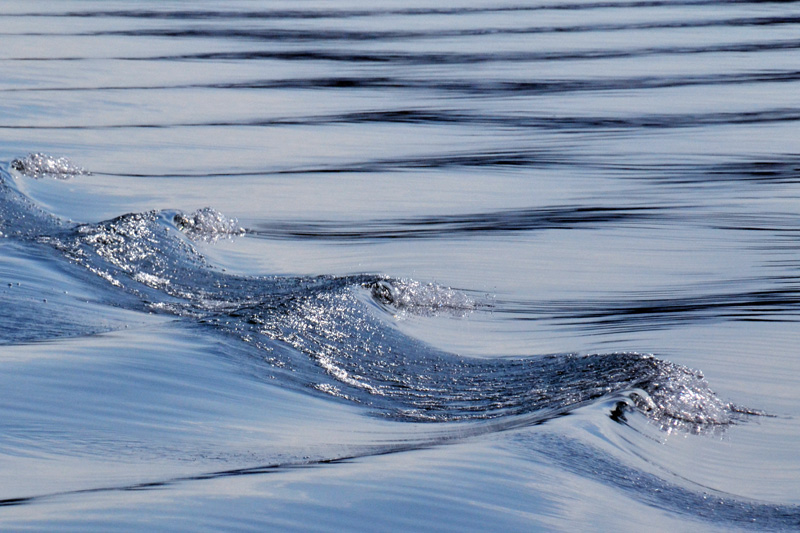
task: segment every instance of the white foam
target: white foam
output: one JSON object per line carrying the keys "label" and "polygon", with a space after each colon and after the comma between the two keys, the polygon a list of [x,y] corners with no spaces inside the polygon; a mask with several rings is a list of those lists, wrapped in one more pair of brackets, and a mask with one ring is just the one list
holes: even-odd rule
{"label": "white foam", "polygon": [[32,153],[24,158],[12,160],[11,168],[25,176],[36,179],[45,178],[61,179],[65,180],[77,175],[89,175],[89,171],[82,167],[76,165],[68,159],[64,157],[55,157],[41,153]]}
{"label": "white foam", "polygon": [[174,217],[174,224],[188,236],[193,239],[213,242],[223,237],[229,237],[243,235],[245,231],[238,223],[236,219],[228,218],[218,211],[210,207],[206,207],[189,214],[180,213]]}
{"label": "white foam", "polygon": [[431,283],[424,284],[412,279],[388,280],[379,281],[371,286],[373,296],[380,301],[402,311],[417,314],[426,314],[442,312],[451,313],[462,313],[476,309],[477,303],[463,291]]}

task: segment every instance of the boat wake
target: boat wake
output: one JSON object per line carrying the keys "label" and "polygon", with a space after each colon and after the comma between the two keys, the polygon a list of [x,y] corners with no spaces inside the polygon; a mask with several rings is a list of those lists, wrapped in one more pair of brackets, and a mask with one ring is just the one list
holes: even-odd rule
{"label": "boat wake", "polygon": [[65,159],[36,154],[13,161],[1,174],[0,230],[9,239],[55,250],[65,259],[94,275],[95,282],[115,286],[113,305],[182,317],[245,343],[253,357],[262,362],[262,373],[282,383],[365,406],[375,415],[396,420],[419,422],[442,422],[499,419],[540,421],[612,395],[629,398],[622,408],[637,410],[664,427],[678,427],[695,432],[730,424],[753,412],[720,400],[697,371],[642,353],[569,354],[500,358],[477,358],[448,353],[399,332],[391,324],[386,309],[423,314],[466,313],[481,308],[477,302],[463,292],[451,288],[376,275],[298,277],[286,276],[245,277],[228,274],[208,263],[193,243],[246,233],[236,222],[208,207],[192,213],[157,211],[128,214],[100,223],[70,224],[40,209],[14,186],[17,179],[70,178],[87,172]]}
{"label": "boat wake", "polygon": [[[469,357],[447,352],[405,334],[393,326],[393,316],[400,313],[457,316],[481,311],[488,306],[461,290],[416,281],[371,274],[343,276],[234,276],[210,263],[198,250],[197,244],[248,234],[237,222],[208,207],[191,213],[160,211],[127,214],[99,223],[69,223],[42,209],[20,191],[19,179],[67,179],[87,172],[65,159],[35,154],[0,167],[0,232],[7,249],[24,249],[29,256],[55,258],[80,284],[95,286],[107,306],[131,312],[154,313],[184,321],[235,347],[232,352],[246,359],[258,377],[293,390],[353,405],[388,422],[425,424],[432,429],[392,442],[373,443],[344,454],[329,451],[317,457],[304,455],[254,467],[219,470],[146,482],[11,498],[0,501],[0,506],[20,505],[61,495],[112,490],[139,490],[198,480],[263,473],[299,466],[318,465],[442,444],[482,434],[537,425],[588,405],[608,407],[608,417],[625,425],[627,416],[640,415],[665,432],[715,433],[760,412],[736,406],[716,396],[700,372],[650,355],[631,352],[584,354],[555,354],[521,357]],[[710,496],[696,485],[683,486],[614,461],[592,445],[562,437],[522,431],[511,440],[524,448],[522,456],[532,453],[582,476],[600,478],[619,490],[636,492],[647,504],[680,512],[682,508],[699,509],[698,518],[747,526],[751,517],[759,517],[758,525],[779,529],[798,525],[796,507],[752,503],[726,494]],[[10,310],[0,334],[2,345],[94,334],[123,327],[112,319],[94,322],[79,298],[59,293],[48,306],[24,294],[22,286],[0,291],[0,303]],[[43,322],[40,328],[25,327],[33,319]]]}

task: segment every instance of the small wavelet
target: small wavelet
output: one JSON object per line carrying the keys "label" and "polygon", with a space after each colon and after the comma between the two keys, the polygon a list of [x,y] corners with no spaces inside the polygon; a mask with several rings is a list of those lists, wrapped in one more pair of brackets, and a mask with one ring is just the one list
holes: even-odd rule
{"label": "small wavelet", "polygon": [[11,164],[11,168],[30,178],[38,179],[43,178],[50,178],[66,180],[79,175],[88,175],[89,171],[73,163],[65,157],[55,157],[41,153],[32,153],[25,157],[13,160]]}
{"label": "small wavelet", "polygon": [[214,242],[222,238],[244,235],[245,231],[238,223],[236,219],[229,218],[218,211],[210,207],[206,207],[189,214],[178,213],[174,216],[173,220],[176,226],[192,239],[210,242]]}
{"label": "small wavelet", "polygon": [[[723,401],[711,391],[701,372],[668,362],[660,375],[640,389],[629,392],[629,397],[636,408],[650,417],[651,421],[657,424],[662,431],[669,432],[680,430],[691,432],[715,431],[721,426],[726,426],[736,422],[746,412],[728,403]],[[748,414],[762,414],[753,411]]]}
{"label": "small wavelet", "polygon": [[422,315],[445,313],[455,315],[463,315],[478,308],[479,304],[463,291],[431,283],[424,284],[418,281],[410,279],[394,280],[386,279],[372,283],[367,286],[376,300],[386,305],[391,306],[401,312]]}

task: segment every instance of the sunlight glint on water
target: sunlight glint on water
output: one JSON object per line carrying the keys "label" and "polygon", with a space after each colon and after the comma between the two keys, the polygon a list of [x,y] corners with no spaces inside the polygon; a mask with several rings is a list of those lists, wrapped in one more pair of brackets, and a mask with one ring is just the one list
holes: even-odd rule
{"label": "sunlight glint on water", "polygon": [[8,2],[2,6],[0,103],[0,523],[8,529],[181,530],[292,529],[543,530],[794,530],[800,528],[797,326],[800,306],[797,247],[800,192],[800,8],[796,2],[589,2],[457,3],[142,2]]}

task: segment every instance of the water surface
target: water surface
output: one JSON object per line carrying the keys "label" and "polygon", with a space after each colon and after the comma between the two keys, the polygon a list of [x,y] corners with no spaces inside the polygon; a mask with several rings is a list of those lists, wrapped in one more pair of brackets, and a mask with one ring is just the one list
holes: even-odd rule
{"label": "water surface", "polygon": [[797,248],[800,183],[800,11],[796,2],[694,1],[462,3],[256,2],[11,2],[3,5],[0,98],[0,522],[8,529],[322,530],[685,530],[797,530],[800,526],[798,439],[800,303]]}

